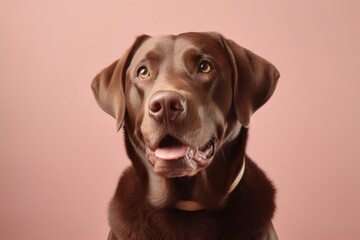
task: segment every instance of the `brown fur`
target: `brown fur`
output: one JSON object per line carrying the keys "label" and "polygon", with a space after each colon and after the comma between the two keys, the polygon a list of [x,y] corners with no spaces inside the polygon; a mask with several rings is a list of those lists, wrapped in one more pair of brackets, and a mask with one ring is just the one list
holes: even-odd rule
{"label": "brown fur", "polygon": [[[111,230],[108,239],[277,239],[271,222],[275,209],[275,189],[264,173],[245,153],[250,116],[270,98],[275,88],[279,74],[275,67],[267,61],[244,48],[216,33],[187,33],[174,36],[150,37],[144,35],[138,38],[131,48],[117,61],[96,76],[92,85],[95,96],[101,108],[117,119],[117,129],[123,126],[127,153],[133,165],[125,170],[120,180],[109,210],[109,219]],[[195,171],[179,160],[163,161],[159,173],[155,171],[145,156],[145,148],[156,149],[168,135],[191,147],[200,147],[212,137],[216,138],[214,156],[203,166],[197,165]],[[149,108],[153,96],[160,91],[179,93],[186,101],[186,106],[173,122],[169,120],[167,115],[159,121],[151,117]],[[203,206],[204,210],[188,212],[174,208],[175,202],[182,199],[189,199],[197,201]],[[232,192],[228,194],[229,188],[239,172],[245,158],[246,164],[245,172],[240,182]],[[213,68],[210,73],[199,72],[198,67],[202,59],[210,59]],[[151,75],[141,81],[136,75],[140,65],[146,65]]]}

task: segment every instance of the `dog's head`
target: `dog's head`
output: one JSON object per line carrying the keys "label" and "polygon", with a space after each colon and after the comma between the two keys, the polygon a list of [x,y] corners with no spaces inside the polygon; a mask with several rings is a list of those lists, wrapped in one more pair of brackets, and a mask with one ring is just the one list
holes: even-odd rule
{"label": "dog's head", "polygon": [[116,118],[118,130],[123,124],[133,145],[142,156],[157,174],[168,178],[183,176],[192,176],[208,166],[223,144],[233,139],[239,133],[241,126],[248,128],[251,115],[269,99],[275,89],[279,74],[275,67],[267,61],[244,48],[216,33],[185,33],[175,36],[166,36],[150,37],[145,35],[138,37],[132,47],[118,60],[98,74],[93,81],[92,87],[96,100],[103,110]]}

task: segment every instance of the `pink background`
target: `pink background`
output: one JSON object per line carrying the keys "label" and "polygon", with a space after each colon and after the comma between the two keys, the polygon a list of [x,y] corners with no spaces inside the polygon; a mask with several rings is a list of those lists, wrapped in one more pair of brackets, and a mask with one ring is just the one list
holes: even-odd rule
{"label": "pink background", "polygon": [[152,35],[190,31],[218,31],[274,63],[281,72],[279,84],[272,99],[252,119],[248,152],[269,175],[278,187],[278,208],[274,221],[280,239],[360,239],[359,222],[360,206],[360,155],[359,151],[360,119],[359,74],[360,64],[360,2],[356,0],[284,1],[189,1],[139,1],[31,0],[1,0],[0,6],[0,240],[73,239],[107,239],[107,205],[114,191],[121,172],[130,163],[125,155],[121,133],[116,133],[114,120],[99,109],[90,92],[90,83],[95,74],[120,56],[138,35],[144,33]]}

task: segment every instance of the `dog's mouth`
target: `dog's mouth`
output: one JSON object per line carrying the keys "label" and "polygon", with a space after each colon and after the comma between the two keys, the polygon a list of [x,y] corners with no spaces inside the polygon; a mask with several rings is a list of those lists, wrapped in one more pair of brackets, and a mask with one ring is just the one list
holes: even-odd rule
{"label": "dog's mouth", "polygon": [[160,142],[158,146],[154,151],[146,147],[146,157],[149,162],[154,166],[154,171],[158,174],[165,177],[169,177],[192,176],[209,165],[211,161],[215,154],[216,144],[216,137],[211,137],[211,139],[203,145],[199,147],[192,147],[185,144],[176,138],[170,135],[166,135]]}

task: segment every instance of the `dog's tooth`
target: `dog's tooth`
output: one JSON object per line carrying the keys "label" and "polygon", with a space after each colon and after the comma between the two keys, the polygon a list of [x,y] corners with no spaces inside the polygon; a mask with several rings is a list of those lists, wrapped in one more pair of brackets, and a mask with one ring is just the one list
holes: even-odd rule
{"label": "dog's tooth", "polygon": [[189,166],[195,169],[197,165],[195,161],[193,161],[193,159],[186,156],[184,158],[188,166]]}
{"label": "dog's tooth", "polygon": [[192,159],[194,156],[194,149],[190,148],[188,148],[188,153],[187,151],[186,157]]}

